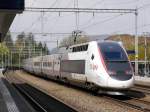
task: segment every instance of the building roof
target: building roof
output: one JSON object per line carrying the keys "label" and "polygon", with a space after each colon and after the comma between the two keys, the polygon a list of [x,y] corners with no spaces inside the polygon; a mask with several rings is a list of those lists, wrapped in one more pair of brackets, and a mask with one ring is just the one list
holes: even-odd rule
{"label": "building roof", "polygon": [[21,13],[24,9],[24,0],[0,0],[0,41],[1,41],[3,40],[11,25],[17,13]]}

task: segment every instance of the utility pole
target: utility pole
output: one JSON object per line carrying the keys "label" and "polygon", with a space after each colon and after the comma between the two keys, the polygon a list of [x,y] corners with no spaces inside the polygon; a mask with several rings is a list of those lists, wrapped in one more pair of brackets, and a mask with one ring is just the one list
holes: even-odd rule
{"label": "utility pole", "polygon": [[31,42],[27,43],[29,44],[28,47],[28,54],[29,52],[28,58],[31,58]]}
{"label": "utility pole", "polygon": [[11,67],[12,69],[13,61],[13,56],[12,58],[13,53],[11,51]]}
{"label": "utility pole", "polygon": [[44,12],[42,10],[41,15],[41,32],[43,36],[44,28]]}
{"label": "utility pole", "polygon": [[1,60],[2,68],[4,68],[4,63],[3,62],[4,58],[3,60],[3,54],[1,54],[2,62]]}
{"label": "utility pole", "polygon": [[[76,19],[75,17],[76,22],[75,20],[76,26],[76,30],[80,29],[78,28],[79,26],[79,12],[75,12],[75,15]],[[77,8],[78,10],[78,0],[74,0],[74,8]]]}
{"label": "utility pole", "polygon": [[21,58],[20,54],[20,50],[19,52],[19,69],[21,68],[21,59],[20,58]]}
{"label": "utility pole", "polygon": [[144,49],[145,53],[145,64],[144,73],[146,77],[148,75],[147,71],[148,73],[147,64],[147,38],[149,34],[148,32],[144,32],[143,35],[144,33],[144,44],[145,42],[144,46],[145,50]]}
{"label": "utility pole", "polygon": [[59,48],[59,41],[57,39],[57,48]]}
{"label": "utility pole", "polygon": [[72,37],[74,37],[74,43],[75,45],[77,41],[77,37],[79,36],[80,33],[81,35],[82,31],[78,30],[72,32]]}
{"label": "utility pole", "polygon": [[146,37],[147,39],[146,34],[144,38],[145,42],[145,75],[147,75],[147,46]]}
{"label": "utility pole", "polygon": [[136,8],[135,15],[135,75],[138,75],[138,53],[139,55],[138,50],[138,32],[137,34],[138,30],[137,31],[138,27],[138,10]]}

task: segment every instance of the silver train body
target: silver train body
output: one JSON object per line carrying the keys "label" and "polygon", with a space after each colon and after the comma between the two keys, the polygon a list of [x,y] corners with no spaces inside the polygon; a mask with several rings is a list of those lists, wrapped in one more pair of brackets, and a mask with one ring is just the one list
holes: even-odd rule
{"label": "silver train body", "polygon": [[99,41],[93,41],[87,43],[71,46],[67,48],[62,52],[55,53],[55,54],[37,57],[24,60],[24,63],[23,68],[27,71],[43,77],[45,77],[53,79],[60,80],[74,84],[92,89],[98,89],[108,91],[116,91],[127,90],[133,86],[134,82],[134,76],[130,61],[129,62],[127,54],[123,46],[117,42],[109,41],[97,42]]}

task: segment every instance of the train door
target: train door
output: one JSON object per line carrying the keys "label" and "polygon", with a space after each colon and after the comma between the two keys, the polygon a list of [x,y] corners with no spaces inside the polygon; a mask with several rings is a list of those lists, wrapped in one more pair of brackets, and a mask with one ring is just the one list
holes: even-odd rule
{"label": "train door", "polygon": [[53,75],[54,70],[53,63],[53,56],[49,56],[47,61],[48,63],[48,75],[53,76],[54,74]]}
{"label": "train door", "polygon": [[60,60],[58,55],[55,55],[53,63],[53,66],[54,74],[56,77],[60,77]]}

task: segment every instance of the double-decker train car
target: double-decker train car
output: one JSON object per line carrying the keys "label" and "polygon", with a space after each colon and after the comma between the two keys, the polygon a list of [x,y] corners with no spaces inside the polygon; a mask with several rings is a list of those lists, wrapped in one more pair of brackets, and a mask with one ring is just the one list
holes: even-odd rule
{"label": "double-decker train car", "polygon": [[[24,60],[24,66],[23,66],[25,70],[38,75],[49,78],[62,81],[80,86],[97,91],[101,90],[104,92],[110,93],[115,93],[119,92],[123,90],[127,90],[134,85],[134,76],[131,64],[129,60],[126,52],[123,46],[117,42],[111,41],[106,41],[100,42],[96,41],[92,41],[92,42],[85,43],[71,46],[66,48],[64,52],[60,52],[53,54],[45,56],[35,57],[37,58],[28,59]],[[28,67],[29,63],[33,67]]]}

